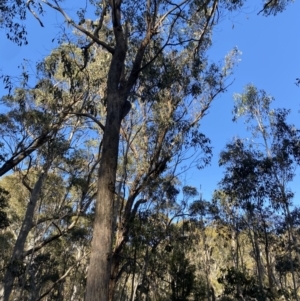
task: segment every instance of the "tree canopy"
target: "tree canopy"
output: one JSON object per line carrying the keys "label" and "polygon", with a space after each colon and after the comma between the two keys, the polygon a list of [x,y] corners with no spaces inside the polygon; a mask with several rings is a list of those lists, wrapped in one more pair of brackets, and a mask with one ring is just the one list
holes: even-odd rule
{"label": "tree canopy", "polygon": [[[221,63],[209,61],[207,52],[212,43],[212,35],[222,13],[239,9],[245,1],[206,1],[186,0],[173,2],[164,0],[130,1],[124,0],[90,1],[89,6],[79,3],[74,16],[69,16],[63,7],[63,1],[1,1],[1,25],[7,32],[7,37],[19,45],[26,44],[26,18],[30,12],[43,27],[43,12],[48,9],[58,11],[67,26],[58,46],[35,66],[34,76],[24,67],[21,82],[13,85],[9,75],[3,77],[9,93],[1,97],[0,132],[0,237],[1,245],[0,294],[3,300],[84,300],[88,301],[139,300],[283,300],[299,300],[299,283],[298,208],[293,206],[293,193],[289,187],[300,161],[299,129],[287,122],[288,109],[271,109],[272,97],[250,84],[235,98],[234,120],[244,117],[257,144],[238,138],[227,144],[220,156],[220,165],[225,167],[224,175],[211,200],[205,200],[195,187],[181,184],[180,175],[193,166],[202,169],[209,164],[212,154],[210,139],[201,130],[200,122],[208,112],[214,100],[227,89],[240,52],[234,47]],[[283,11],[289,1],[266,1],[258,13],[269,15]]]}

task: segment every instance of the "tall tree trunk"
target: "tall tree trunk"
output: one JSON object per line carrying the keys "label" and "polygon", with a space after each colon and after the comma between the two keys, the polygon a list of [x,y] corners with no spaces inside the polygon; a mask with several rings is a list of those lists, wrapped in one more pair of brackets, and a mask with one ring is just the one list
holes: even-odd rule
{"label": "tall tree trunk", "polygon": [[98,189],[94,225],[93,234],[91,255],[87,280],[86,295],[86,301],[108,301],[108,290],[110,278],[110,265],[112,253],[112,239],[114,232],[112,228],[113,218],[113,209],[115,194],[115,183],[117,167],[119,140],[119,136],[121,120],[121,100],[116,93],[113,95],[108,95],[107,106],[107,117],[103,139],[102,151],[98,179]]}
{"label": "tall tree trunk", "polygon": [[267,267],[268,279],[269,288],[273,296],[275,287],[273,284],[273,276],[271,264],[270,259],[270,255],[269,236],[267,230],[267,225],[264,218],[262,218],[263,222],[264,231],[265,249],[266,263]]}
{"label": "tall tree trunk", "polygon": [[110,276],[111,274],[109,285],[109,294],[108,301],[112,301],[113,299],[115,288],[119,277],[118,276],[121,259],[120,255],[122,248],[123,250],[123,245],[127,240],[126,238],[120,237],[126,234],[122,231],[118,233],[117,232],[116,241],[116,246],[113,252],[111,260],[111,265]]}
{"label": "tall tree trunk", "polygon": [[[236,271],[239,271],[240,269],[239,260],[240,262],[239,253],[240,249],[239,242],[239,236],[238,227],[236,223],[234,225],[234,229],[232,229],[232,247],[235,252],[235,254],[233,254],[235,258],[234,257],[234,262]],[[240,296],[241,292],[241,285],[239,281],[238,281],[236,285],[236,288],[237,296]]]}
{"label": "tall tree trunk", "polygon": [[109,286],[111,274],[112,251],[112,247],[114,231],[113,227],[115,190],[115,184],[117,169],[120,127],[122,119],[129,111],[125,112],[125,105],[127,102],[126,83],[124,77],[124,65],[127,49],[127,45],[125,40],[121,23],[121,0],[111,0],[109,2],[112,9],[111,14],[115,39],[115,46],[108,74],[107,85],[107,111],[105,128],[103,136],[102,152],[98,177],[98,186],[92,244],[91,247],[91,254],[87,278],[86,295],[85,301],[107,301],[109,298]]}
{"label": "tall tree trunk", "polygon": [[43,183],[46,176],[47,171],[50,165],[47,162],[45,169],[41,173],[31,193],[31,196],[28,204],[23,222],[16,242],[13,251],[10,261],[4,277],[4,297],[3,301],[8,301],[12,291],[15,278],[18,272],[19,267],[22,263],[23,258],[23,254],[25,243],[29,233],[32,228],[33,224],[33,219],[36,206],[38,200],[41,192]]}
{"label": "tall tree trunk", "polygon": [[145,51],[154,33],[152,21],[148,20],[146,34],[143,40],[137,50],[131,71],[127,79],[124,74],[126,53],[127,53],[127,37],[126,33],[124,34],[121,22],[121,8],[122,0],[108,0],[111,10],[111,17],[115,40],[115,48],[111,51],[112,57],[108,74],[107,87],[107,108],[106,123],[103,138],[102,151],[98,177],[98,189],[93,234],[91,255],[87,279],[86,296],[86,301],[105,301],[109,300],[109,287],[111,275],[111,267],[113,259],[112,248],[112,244],[114,233],[113,225],[114,223],[114,210],[115,184],[117,168],[119,141],[119,137],[122,119],[127,115],[130,110],[131,106],[127,99],[138,78]]}
{"label": "tall tree trunk", "polygon": [[256,230],[257,229],[253,229],[254,245],[255,249],[255,253],[257,268],[258,275],[259,287],[262,299],[263,300],[265,300],[266,299],[263,288],[264,273],[262,264],[261,260],[261,256],[260,253],[261,253],[259,244],[258,240],[258,236]]}
{"label": "tall tree trunk", "polygon": [[[288,203],[286,202],[285,201],[284,207],[284,211],[287,223],[288,237],[288,249],[290,258],[290,262],[292,278],[293,283],[294,297],[296,301],[299,301],[298,292],[297,282],[295,276],[295,269],[293,260],[292,247],[294,246],[297,251],[297,243],[295,237],[294,237],[292,220],[289,209]],[[297,257],[299,258],[299,254]],[[295,253],[298,254],[298,252]]]}
{"label": "tall tree trunk", "polygon": [[[263,301],[265,298],[263,292],[263,275],[261,262],[260,255],[260,250],[257,239],[257,234],[255,231],[255,229],[252,229],[249,227],[248,231],[254,255],[256,266],[257,271],[258,283],[261,294],[263,298]],[[252,233],[253,231],[253,235]]]}

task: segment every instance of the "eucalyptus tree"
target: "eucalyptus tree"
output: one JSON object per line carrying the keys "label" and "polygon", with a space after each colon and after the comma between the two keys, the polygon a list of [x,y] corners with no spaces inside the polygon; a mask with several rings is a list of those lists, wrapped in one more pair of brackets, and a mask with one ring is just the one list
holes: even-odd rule
{"label": "eucalyptus tree", "polygon": [[286,215],[289,217],[289,209],[292,202],[293,194],[288,185],[294,178],[295,172],[299,165],[299,139],[300,131],[294,125],[290,125],[287,121],[289,110],[283,109],[271,109],[271,104],[274,99],[263,90],[259,90],[252,85],[248,85],[243,94],[236,94],[235,99],[236,102],[234,111],[235,113],[235,118],[245,117],[245,120],[252,132],[254,138],[253,143],[256,147],[261,149],[265,156],[265,165],[263,171],[271,177],[268,178],[269,196],[270,200],[273,206],[284,210]]}
{"label": "eucalyptus tree", "polygon": [[[180,193],[178,180],[168,176],[162,177],[156,188],[149,197],[148,202],[141,205],[132,223],[128,240],[128,244],[124,248],[122,254],[122,268],[118,276],[119,280],[117,283],[115,293],[115,300],[139,299],[155,300],[159,298],[162,300],[198,300],[199,296],[209,296],[209,293],[202,281],[202,277],[201,271],[195,271],[200,268],[193,256],[199,254],[198,248],[206,248],[198,243],[199,238],[197,225],[196,228],[194,222],[195,210],[190,209],[187,203],[187,193],[194,194],[197,190],[190,186],[183,186],[184,197],[180,200]],[[198,193],[193,198],[197,197]]]}
{"label": "eucalyptus tree", "polygon": [[[296,232],[297,224],[296,219],[287,216],[283,204],[274,203],[280,195],[278,191],[278,185],[273,177],[273,164],[277,166],[277,155],[271,159],[253,146],[239,139],[227,145],[227,149],[222,152],[220,162],[226,169],[220,185],[223,195],[227,197],[227,203],[234,209],[229,213],[234,221],[238,221],[237,225],[233,225],[238,235],[235,235],[236,258],[238,262],[228,270],[224,277],[220,279],[221,283],[228,286],[228,290],[236,296],[247,294],[258,299],[264,300],[267,298],[276,300],[283,294],[297,299],[297,292],[298,278],[297,273],[298,263],[298,246],[294,240],[297,236]],[[252,283],[254,290],[246,292],[243,287],[248,282],[247,277],[254,277],[246,271],[253,260],[255,264],[255,271],[254,275],[257,280]],[[242,257],[240,252],[242,247],[241,238],[247,234],[247,242],[249,246]],[[291,164],[293,160],[287,160],[286,164]],[[235,282],[235,278],[240,279]]]}
{"label": "eucalyptus tree", "polygon": [[[111,299],[114,291],[122,250],[129,237],[131,223],[140,205],[146,202],[146,198],[136,199],[141,195],[147,196],[155,190],[168,164],[174,178],[177,165],[186,157],[186,152],[192,148],[203,151],[203,155],[195,161],[199,168],[209,162],[210,153],[209,140],[200,132],[198,123],[205,114],[214,98],[226,89],[225,81],[230,72],[238,53],[236,48],[227,56],[224,67],[209,63],[198,75],[197,82],[189,80],[189,67],[180,74],[180,70],[185,66],[194,67],[187,54],[194,52],[192,47],[181,55],[177,55],[177,61],[182,63],[176,66],[173,53],[165,58],[161,55],[157,58],[156,63],[146,70],[140,80],[136,95],[131,96],[132,111],[121,127],[121,148],[119,153],[118,182],[117,192],[114,198],[114,226],[116,238],[111,266],[113,276],[110,285]],[[28,139],[35,140],[43,131],[47,131],[58,123],[56,138],[40,147],[36,156],[33,152],[29,157],[29,161],[15,167],[26,185],[26,178],[35,168],[33,163],[43,154],[57,156],[55,166],[51,168],[56,175],[59,169],[68,170],[67,166],[74,165],[70,171],[59,177],[72,179],[69,190],[75,185],[82,188],[82,198],[89,197],[87,180],[91,179],[92,173],[97,165],[102,149],[102,142],[90,156],[88,173],[81,179],[71,175],[82,168],[76,169],[77,158],[68,159],[73,140],[77,141],[81,132],[102,139],[104,127],[103,122],[105,115],[105,103],[102,99],[107,93],[101,86],[107,72],[106,55],[102,50],[93,49],[91,61],[86,67],[78,47],[70,45],[63,45],[54,51],[38,65],[39,76],[37,84],[33,88],[25,87],[16,89],[14,95],[2,99],[10,109],[6,114],[2,114],[2,131],[8,137],[3,145],[7,155],[16,153]],[[20,232],[22,244],[16,244],[11,260],[11,264],[40,249],[48,243],[70,231],[74,223],[31,248],[24,251],[25,241],[32,226],[38,194],[28,204],[29,211],[25,215],[23,223],[28,229]],[[8,268],[5,280],[5,299],[9,296],[12,289],[14,278],[12,269]],[[81,214],[87,206],[80,202],[77,212]],[[161,72],[162,68],[169,72],[169,78]],[[44,222],[56,220],[56,216],[52,216]],[[155,74],[156,81],[151,81],[151,74]],[[41,180],[46,176],[46,172],[41,172]],[[186,103],[186,99],[190,94],[192,98]],[[36,298],[39,292],[33,288]],[[40,191],[42,183],[37,182]],[[29,191],[33,191],[29,184],[27,184]],[[146,103],[145,98],[152,99]],[[19,138],[22,143],[17,143]],[[20,95],[26,96],[20,99]],[[101,72],[96,72],[100,68]]]}
{"label": "eucalyptus tree", "polygon": [[[55,299],[55,295],[63,294],[66,299],[71,300],[71,296],[77,300],[83,297],[83,282],[87,262],[88,246],[90,241],[91,219],[80,204],[90,202],[89,198],[81,199],[80,189],[76,195],[80,178],[74,178],[74,184],[65,182],[57,173],[52,173],[55,167],[51,166],[50,170],[45,178],[34,217],[30,222],[26,201],[33,200],[34,195],[27,191],[20,182],[20,174],[16,174],[3,178],[1,185],[11,191],[11,196],[19,199],[10,198],[11,210],[16,212],[22,202],[25,208],[11,220],[11,225],[1,232],[1,240],[6,249],[1,251],[1,265],[5,274],[1,278],[4,282],[5,294],[11,289],[11,297],[21,300],[40,300],[45,297]],[[31,172],[27,185],[33,184],[39,179]],[[14,184],[9,187],[9,182]],[[33,207],[29,202],[28,207]],[[26,198],[26,190],[29,194]]]}
{"label": "eucalyptus tree", "polygon": [[289,188],[289,184],[293,179],[298,164],[299,138],[299,130],[287,123],[288,110],[271,110],[271,104],[274,99],[264,91],[250,85],[245,88],[245,94],[237,94],[235,98],[235,119],[245,116],[245,121],[252,133],[251,142],[237,139],[232,143],[227,145],[227,150],[221,153],[220,164],[226,166],[226,173],[221,183],[226,192],[239,202],[238,207],[243,209],[251,225],[253,236],[252,241],[257,264],[259,280],[262,285],[264,276],[261,260],[257,254],[260,254],[259,237],[261,231],[265,252],[269,287],[272,288],[274,284],[274,278],[271,266],[271,259],[269,223],[265,212],[281,211],[289,222],[287,230],[289,241],[289,251],[292,269],[294,299],[298,299],[296,274],[293,265],[293,257],[292,246],[297,251],[293,254],[297,257],[298,250],[290,212],[290,207],[292,203],[293,195]]}
{"label": "eucalyptus tree", "polygon": [[[0,3],[0,28],[6,29],[6,34],[7,38],[20,46],[28,44],[27,36],[26,23],[25,21],[28,16],[28,11],[39,22],[40,26],[45,27],[39,15],[41,15],[45,12],[45,8],[43,6],[44,0],[33,0],[25,1],[19,0],[15,1],[7,0],[2,0]],[[264,1],[260,13],[267,15],[273,14],[274,15],[284,10],[289,2],[292,2],[292,0],[285,0],[275,1],[269,0],[271,1]],[[239,5],[240,1],[229,1],[234,5]]]}
{"label": "eucalyptus tree", "polygon": [[0,210],[1,208],[0,214],[1,220],[0,225],[0,229],[6,228],[9,224],[9,220],[7,214],[4,209],[6,209],[8,206],[8,201],[7,201],[9,194],[9,192],[2,188],[0,190]]}
{"label": "eucalyptus tree", "polygon": [[116,300],[122,300],[138,298],[146,298],[151,300],[158,296],[161,298],[168,298],[170,295],[170,285],[168,271],[168,259],[174,246],[175,241],[179,238],[181,231],[176,227],[175,222],[177,218],[184,214],[184,208],[175,201],[179,191],[174,184],[176,182],[167,177],[161,178],[161,182],[156,184],[157,188],[149,197],[148,202],[141,205],[131,224],[128,242],[124,247],[122,251],[122,257],[121,268],[118,274],[119,280],[116,285],[115,296]]}
{"label": "eucalyptus tree", "polygon": [[[261,256],[261,248],[259,240],[261,229],[264,229],[266,245],[267,247],[269,243],[266,226],[266,218],[263,213],[268,210],[268,188],[269,190],[268,176],[262,171],[266,168],[263,154],[256,150],[248,147],[239,139],[227,145],[227,149],[221,153],[220,164],[226,167],[225,175],[221,182],[221,188],[231,200],[235,209],[240,215],[239,219],[241,224],[243,224],[248,231],[248,235],[251,243],[256,264],[256,268],[261,300],[265,300],[266,296],[264,290],[265,279],[263,264]],[[266,248],[266,257],[268,273],[269,288],[273,290],[272,272],[270,266],[270,261],[269,248]]]}
{"label": "eucalyptus tree", "polygon": [[[35,278],[36,272],[32,267],[35,263],[30,261],[38,257],[46,246],[67,233],[75,231],[82,218],[91,207],[95,194],[95,170],[99,163],[99,144],[95,147],[91,138],[83,134],[83,129],[88,127],[90,135],[102,131],[100,125],[96,128],[78,116],[90,116],[94,109],[93,100],[88,92],[92,93],[94,88],[93,82],[88,80],[88,74],[80,71],[82,67],[76,59],[76,52],[77,48],[70,45],[63,45],[58,49],[54,50],[44,61],[38,64],[37,82],[34,88],[27,84],[16,89],[13,94],[3,98],[2,102],[6,107],[5,113],[1,114],[2,152],[1,160],[5,162],[7,158],[18,157],[29,144],[29,148],[44,135],[48,138],[42,143],[36,152],[30,151],[27,155],[27,159],[14,167],[14,174],[25,187],[20,198],[24,200],[29,199],[28,203],[22,203],[26,210],[19,216],[24,220],[16,231],[18,235],[12,249],[4,278],[4,300],[8,300],[13,288],[14,281],[17,275],[24,277],[24,286],[31,275]],[[47,293],[51,293],[66,276],[58,278],[50,289],[45,289],[44,284],[37,279],[30,280],[31,299],[36,300]],[[25,275],[22,270],[26,263],[27,269]],[[92,63],[89,70],[93,69]],[[67,74],[68,80],[64,81]],[[22,273],[19,275],[19,268]]]}
{"label": "eucalyptus tree", "polygon": [[[31,300],[38,300],[42,297],[57,290],[61,281],[65,279],[75,267],[80,265],[82,258],[73,259],[74,254],[83,248],[76,243],[76,237],[81,234],[90,237],[86,234],[92,221],[88,221],[88,215],[86,211],[91,208],[95,192],[95,188],[92,171],[97,163],[86,162],[87,158],[80,151],[72,152],[67,143],[59,144],[57,140],[50,145],[45,145],[45,149],[40,149],[40,156],[33,158],[25,170],[16,171],[12,176],[8,176],[3,179],[4,185],[14,176],[16,180],[12,189],[18,190],[20,200],[25,208],[19,217],[22,221],[16,231],[16,240],[10,239],[11,248],[10,259],[5,263],[6,272],[3,279],[4,287],[4,298],[8,298],[13,289],[13,296],[21,299],[29,296]],[[49,254],[56,252],[62,243],[69,240],[68,247],[64,249],[55,258]],[[13,231],[12,227],[16,227],[16,221],[8,227],[4,233],[8,234]],[[65,239],[55,243],[63,235]],[[66,260],[61,258],[65,252]],[[56,156],[64,154],[64,158]],[[20,189],[24,184],[26,189]],[[81,256],[87,256],[83,252]]]}
{"label": "eucalyptus tree", "polygon": [[[44,4],[60,12],[64,17],[66,21],[86,36],[86,45],[82,46],[88,56],[91,46],[95,44],[104,49],[110,54],[105,94],[102,100],[106,108],[106,112],[100,166],[98,176],[98,191],[95,216],[90,266],[87,279],[86,300],[106,300],[111,299],[112,287],[109,295],[109,288],[113,282],[112,269],[114,258],[118,258],[118,251],[112,253],[114,214],[114,202],[116,190],[116,180],[119,146],[119,137],[122,121],[129,111],[131,106],[129,100],[138,92],[137,88],[140,80],[140,75],[146,74],[158,60],[159,56],[165,58],[169,56],[175,63],[178,59],[182,62],[181,69],[189,78],[191,86],[193,82],[194,90],[186,91],[184,97],[198,95],[202,87],[197,87],[197,80],[203,69],[204,53],[210,42],[209,35],[213,26],[217,20],[215,15],[218,5],[222,6],[222,2],[212,1],[199,6],[192,1],[184,1],[178,4],[161,1],[153,1],[137,4],[133,2],[121,1],[102,2],[97,9],[98,19],[95,26],[89,27],[82,14],[80,14],[80,25],[69,17],[57,2],[43,1]],[[166,81],[170,75],[174,81],[173,70],[162,62],[158,66],[157,71],[164,72]],[[158,172],[162,171],[167,162],[165,158],[165,162],[155,161]],[[213,75],[207,79],[210,86],[218,85],[218,80]],[[127,211],[132,206],[132,202],[139,191],[137,190],[127,202]],[[161,83],[172,90],[172,83],[157,82],[156,91],[160,88]],[[193,61],[179,59],[185,55],[194,56]],[[158,160],[160,149],[153,159]],[[165,133],[161,133],[160,139],[164,138]],[[213,74],[215,70],[213,66],[211,71]],[[193,68],[189,69],[192,63]],[[154,175],[153,171],[148,171]]]}
{"label": "eucalyptus tree", "polygon": [[[114,267],[118,261],[118,253],[126,239],[129,217],[143,200],[135,203],[137,197],[142,190],[141,182],[144,186],[161,174],[172,159],[174,152],[167,149],[172,146],[179,147],[182,138],[185,134],[191,138],[190,145],[201,145],[203,138],[194,128],[207,111],[212,100],[225,89],[224,81],[228,74],[228,67],[221,70],[215,65],[207,66],[205,52],[211,43],[210,39],[213,27],[218,22],[218,12],[223,9],[237,9],[243,1],[208,1],[204,3],[188,0],[177,3],[162,1],[135,2],[118,0],[104,1],[93,3],[97,20],[88,20],[84,15],[89,13],[84,9],[79,9],[77,20],[71,18],[61,6],[59,1],[44,1],[28,1],[27,6],[31,9],[32,5],[40,3],[59,12],[67,23],[83,35],[79,42],[82,49],[82,73],[93,58],[95,48],[105,52],[108,58],[106,62],[106,81],[99,81],[99,89],[103,91],[93,101],[104,104],[105,111],[104,118],[105,126],[90,113],[78,111],[76,105],[81,99],[75,97],[71,98],[75,103],[69,105],[68,111],[58,109],[59,114],[55,126],[50,127],[51,135],[47,131],[30,143],[25,151],[23,149],[14,153],[12,157],[5,162],[3,173],[9,170],[35,149],[49,140],[69,115],[88,116],[96,122],[104,132],[101,142],[101,157],[98,175],[98,187],[90,265],[87,279],[86,300],[108,300],[112,298],[114,282]],[[194,121],[180,123],[173,133],[168,147],[163,147],[162,143],[167,141],[167,130],[163,126],[160,135],[156,134],[152,140],[152,132],[146,131],[150,142],[158,148],[150,150],[150,164],[146,168],[146,177],[142,174],[137,176],[126,203],[125,212],[125,226],[119,227],[124,237],[119,239],[113,252],[114,225],[123,219],[116,219],[114,212],[120,197],[115,202],[117,192],[116,185],[118,165],[121,124],[132,108],[132,103],[136,98],[141,102],[152,102],[156,111],[155,115],[169,123],[179,120],[186,114],[191,116]],[[81,81],[72,81],[73,73],[63,51],[60,56],[64,67],[63,76],[72,77],[68,84],[69,92],[81,93]],[[181,113],[175,110],[179,104],[179,98],[196,106],[196,115],[193,117],[187,106],[180,103]],[[53,93],[59,93],[53,97],[60,106],[61,90],[57,91],[55,86],[50,80]],[[264,7],[268,12],[277,7],[278,2],[268,2]],[[159,110],[162,98],[167,109]],[[179,74],[184,74],[184,88],[179,81],[183,79]],[[230,68],[232,64],[229,56],[227,63]],[[148,88],[151,76],[154,83]],[[123,170],[122,179],[127,175]],[[75,113],[71,110],[76,107]],[[145,76],[149,81],[144,81]],[[46,87],[49,81],[45,81]]]}
{"label": "eucalyptus tree", "polygon": [[[123,187],[125,199],[121,204],[117,203],[116,207],[121,209],[116,217],[117,221],[116,241],[114,247],[112,262],[112,275],[118,271],[118,263],[122,249],[130,234],[130,225],[140,205],[148,202],[164,176],[169,173],[175,179],[177,167],[186,157],[189,150],[189,157],[193,148],[197,151],[201,151],[202,155],[194,160],[199,169],[208,163],[211,155],[211,150],[209,146],[209,141],[199,130],[198,122],[204,115],[215,96],[225,88],[222,78],[231,66],[226,66],[222,69],[215,65],[209,66],[207,70],[203,71],[203,77],[199,79],[199,86],[206,89],[197,97],[192,98],[186,103],[186,95],[189,95],[191,89],[195,88],[194,83],[190,85],[188,77],[182,72],[182,78],[176,80],[177,72],[174,61],[163,59],[164,68],[170,68],[173,72],[167,80],[172,82],[171,86],[163,80],[164,74],[159,75],[156,64],[153,64],[150,71],[156,74],[156,78],[161,84],[161,91],[154,93],[157,83],[148,81],[140,85],[141,94],[146,96],[152,94],[153,102],[145,102],[138,98],[136,101],[132,100],[132,111],[123,123],[121,130],[122,141],[125,140],[124,155],[120,164],[120,176],[118,180],[118,188]],[[215,85],[211,85],[211,75],[216,79]],[[235,50],[232,57],[234,60]],[[116,276],[110,281],[112,283]]]}
{"label": "eucalyptus tree", "polygon": [[[90,237],[88,233],[91,223],[87,210],[91,210],[91,206],[95,193],[94,176],[91,169],[95,169],[95,163],[88,161],[85,152],[72,151],[72,146],[77,146],[71,141],[71,150],[68,142],[61,143],[57,141],[40,149],[40,153],[38,157],[31,160],[26,169],[17,171],[12,175],[3,178],[1,184],[14,194],[18,193],[19,205],[21,201],[23,209],[18,216],[20,220],[19,225],[16,229],[16,220],[8,227],[4,233],[6,237],[10,233],[15,232],[16,239],[7,240],[9,246],[8,250],[10,259],[6,259],[5,267],[6,271],[3,280],[5,298],[12,294],[13,298],[39,300],[46,295],[58,292],[61,282],[70,276],[76,266],[77,272],[87,253],[87,248],[83,245],[89,243]],[[86,235],[85,242],[78,240]],[[10,181],[13,185],[7,186]],[[13,200],[9,199],[10,203],[13,204]],[[52,256],[57,253],[55,258]]]}

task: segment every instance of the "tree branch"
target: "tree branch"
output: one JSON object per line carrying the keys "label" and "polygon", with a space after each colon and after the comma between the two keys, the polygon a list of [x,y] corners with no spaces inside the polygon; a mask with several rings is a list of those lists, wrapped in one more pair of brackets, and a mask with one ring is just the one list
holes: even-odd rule
{"label": "tree branch", "polygon": [[59,278],[59,279],[55,281],[51,287],[43,294],[37,299],[37,301],[41,300],[51,292],[55,287],[58,283],[65,279],[72,270],[73,269],[75,269],[73,268],[79,264],[77,263],[76,263],[67,270],[64,275]]}
{"label": "tree branch", "polygon": [[104,48],[109,52],[112,54],[114,54],[115,49],[99,39],[99,38],[87,30],[83,27],[75,23],[64,11],[58,4],[56,0],[55,2],[57,6],[55,6],[47,1],[48,0],[40,0],[44,3],[49,6],[53,9],[56,10],[62,14],[66,21],[78,30],[83,33],[90,38],[96,43]]}
{"label": "tree branch", "polygon": [[49,131],[35,139],[29,146],[13,156],[4,163],[0,168],[0,176],[4,175],[7,172],[13,168],[25,158],[38,148],[50,140],[53,135],[54,134],[48,134],[51,132]]}
{"label": "tree branch", "polygon": [[174,8],[171,9],[160,18],[153,28],[154,31],[157,31],[158,28],[162,23],[174,10],[179,9],[181,10],[181,6],[188,2],[190,0],[186,0],[182,1],[182,2],[178,4],[174,4]]}
{"label": "tree branch", "polygon": [[[36,246],[34,246],[31,248],[23,252],[22,256],[23,258],[39,250],[44,246],[53,241],[57,239],[65,234],[70,230],[76,225],[77,220],[74,220],[71,225],[66,229],[59,232],[61,233],[57,234],[56,234],[46,239],[41,242]],[[77,216],[78,218],[78,215]]]}
{"label": "tree branch", "polygon": [[97,118],[92,115],[88,113],[72,112],[67,114],[71,114],[79,116],[87,117],[94,121],[104,132],[105,130],[105,126],[98,120],[97,119]]}
{"label": "tree branch", "polygon": [[33,16],[37,19],[41,26],[42,27],[44,27],[43,23],[41,21],[34,11],[32,10],[30,6],[31,2],[33,2],[33,0],[28,0],[26,4],[27,9],[30,11]]}
{"label": "tree branch", "polygon": [[212,19],[212,23],[213,22],[212,18],[216,10],[217,10],[219,0],[215,0],[213,4],[211,12],[207,18],[203,29],[201,33],[199,38],[198,39],[198,44],[195,49],[194,54],[195,57],[197,55],[195,54],[199,51],[200,47],[201,44],[204,38],[204,36],[206,32],[210,22]]}

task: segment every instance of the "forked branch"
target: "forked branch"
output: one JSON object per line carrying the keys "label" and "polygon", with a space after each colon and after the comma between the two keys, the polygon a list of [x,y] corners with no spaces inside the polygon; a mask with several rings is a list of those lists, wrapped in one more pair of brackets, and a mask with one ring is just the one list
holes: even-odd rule
{"label": "forked branch", "polygon": [[99,39],[98,37],[98,33],[96,31],[96,36],[95,34],[90,32],[80,25],[75,23],[74,20],[71,19],[62,8],[61,8],[56,0],[54,1],[56,5],[56,6],[46,0],[40,0],[44,3],[53,9],[61,13],[67,22],[67,23],[72,25],[72,26],[78,30],[83,33],[93,41],[104,48],[109,52],[112,54],[114,53],[115,49]]}

